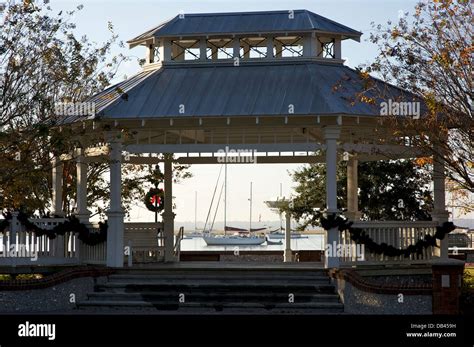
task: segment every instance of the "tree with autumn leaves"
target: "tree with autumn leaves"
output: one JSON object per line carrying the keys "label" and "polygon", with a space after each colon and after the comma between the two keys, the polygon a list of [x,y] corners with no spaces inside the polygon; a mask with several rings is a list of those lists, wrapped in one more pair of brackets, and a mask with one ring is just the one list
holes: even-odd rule
{"label": "tree with autumn leaves", "polygon": [[[0,32],[0,208],[25,209],[30,212],[37,211],[44,213],[49,210],[51,191],[51,172],[53,159],[63,153],[70,153],[77,145],[82,145],[79,140],[83,134],[81,130],[62,129],[53,126],[59,121],[55,111],[55,105],[60,102],[80,102],[104,88],[115,75],[116,68],[122,58],[116,57],[109,59],[110,52],[117,39],[110,25],[111,39],[99,46],[92,45],[86,37],[78,38],[74,33],[75,25],[70,21],[75,12],[82,10],[80,5],[75,11],[54,13],[45,0],[43,4],[31,1],[8,1],[4,11]],[[64,193],[65,209],[73,208],[67,204],[75,198],[74,182],[75,178],[72,161],[65,163],[65,180]],[[102,172],[91,166],[89,174],[92,183]]]}
{"label": "tree with autumn leaves", "polygon": [[[79,6],[73,11],[55,13],[46,0],[40,1],[25,0],[21,1],[7,1],[0,26],[0,209],[22,209],[30,213],[45,214],[51,210],[52,162],[62,154],[70,154],[63,162],[63,191],[64,211],[68,214],[74,212],[76,197],[76,163],[73,149],[105,142],[100,134],[92,134],[79,127],[58,127],[62,116],[57,114],[55,106],[61,103],[76,103],[84,101],[111,84],[112,80],[117,78],[117,72],[121,63],[129,59],[122,55],[112,56],[113,46],[123,46],[115,34],[111,23],[104,23],[110,32],[110,38],[102,44],[94,44],[86,37],[77,37],[72,19],[73,15],[81,10],[83,6]],[[107,162],[97,162],[88,164],[88,208],[95,214],[103,214],[107,207],[109,199],[109,183],[106,177],[109,166]],[[142,200],[146,187],[149,172],[147,166],[127,164],[123,166],[122,201],[124,208],[129,211],[134,202]],[[186,177],[185,166],[176,168],[175,180]]]}
{"label": "tree with autumn leaves", "polygon": [[[458,207],[467,212],[474,211],[474,202],[471,197],[474,192],[474,123],[472,102],[474,97],[472,61],[473,48],[472,41],[473,34],[471,2],[467,0],[426,0],[417,4],[412,14],[406,13],[395,23],[388,22],[386,26],[372,24],[374,30],[370,36],[370,41],[378,46],[379,54],[372,64],[362,67],[361,74],[363,78],[371,73],[412,93],[424,101],[426,108],[420,119],[415,119],[392,117],[386,124],[393,127],[395,136],[408,133],[414,134],[410,139],[414,145],[444,164],[448,180],[447,188],[458,196]],[[375,84],[367,83],[367,90],[373,91]]]}
{"label": "tree with autumn leaves", "polygon": [[[446,169],[448,190],[456,196],[456,207],[465,213],[474,211],[474,122],[472,110],[473,93],[472,72],[472,11],[469,0],[426,0],[418,3],[412,15],[405,13],[397,23],[388,22],[387,26],[373,24],[373,30],[369,40],[378,46],[378,55],[372,64],[358,67],[363,88],[353,98],[359,102],[372,103],[386,97],[384,88],[373,76],[410,92],[410,99],[414,96],[424,102],[423,113],[419,117],[388,116],[383,125],[393,129],[394,138],[410,134],[410,143],[431,156],[410,160],[389,160],[382,162],[367,162],[359,164],[359,202],[363,219],[399,220],[404,219],[427,219],[432,206],[432,199],[428,189],[431,179],[429,173],[433,171],[433,159],[442,162]],[[296,192],[292,212],[303,226],[319,224],[320,211],[325,208],[324,165],[317,164],[301,168],[291,173],[296,184]],[[338,166],[338,208],[345,208],[346,169],[342,163]],[[400,199],[406,202],[401,209],[396,202]]]}

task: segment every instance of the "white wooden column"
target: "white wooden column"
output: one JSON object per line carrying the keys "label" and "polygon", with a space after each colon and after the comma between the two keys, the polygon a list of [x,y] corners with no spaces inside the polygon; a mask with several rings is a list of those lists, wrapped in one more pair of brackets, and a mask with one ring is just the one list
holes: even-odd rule
{"label": "white wooden column", "polygon": [[266,44],[267,52],[266,59],[273,59],[274,55],[273,57],[274,39],[273,37],[267,37],[266,40]]}
{"label": "white wooden column", "polygon": [[158,42],[158,49],[160,60],[161,61],[171,61],[171,47],[170,40],[168,39],[164,39]]}
{"label": "white wooden column", "polygon": [[[324,129],[324,137],[326,144],[326,198],[327,214],[338,213],[337,204],[337,179],[336,175],[337,169],[337,141],[340,135],[340,126],[329,126]],[[338,228],[333,228],[327,231],[327,244],[331,245],[339,243],[339,232]],[[328,268],[339,267],[339,258],[336,256],[329,257],[326,250],[325,265]]]}
{"label": "white wooden column", "polygon": [[176,260],[174,256],[174,221],[175,215],[172,210],[173,203],[172,200],[172,181],[173,177],[172,172],[172,154],[165,154],[164,169],[164,211],[162,214],[164,226],[164,247],[165,245],[164,260],[166,262],[171,262]]}
{"label": "white wooden column", "polygon": [[107,213],[108,220],[107,241],[107,266],[112,267],[123,267],[124,263],[124,212],[121,205],[121,173],[122,145],[120,135],[120,133],[108,133],[108,138],[110,149],[110,203],[110,207]]}
{"label": "white wooden column", "polygon": [[76,196],[77,202],[77,208],[76,215],[79,220],[83,223],[89,223],[90,212],[87,208],[87,170],[88,166],[84,156],[84,149],[80,148],[76,148],[76,174],[77,192]]}
{"label": "white wooden column", "polygon": [[342,49],[341,40],[339,39],[335,39],[334,44],[334,55],[335,59],[342,59]]}
{"label": "white wooden column", "polygon": [[204,37],[202,37],[199,41],[199,45],[200,51],[199,60],[206,61],[207,59],[207,39]]}
{"label": "white wooden column", "polygon": [[316,37],[313,37],[313,35],[307,35],[303,37],[303,56],[308,57],[312,57],[316,56],[316,54],[317,48],[316,50],[317,41]]}
{"label": "white wooden column", "polygon": [[285,262],[291,262],[292,260],[291,239],[291,215],[289,211],[287,211],[286,214],[286,219],[285,240],[284,261]]}
{"label": "white wooden column", "polygon": [[233,52],[233,57],[235,58],[239,58],[240,56],[240,38],[236,37],[235,37],[232,42]]}
{"label": "white wooden column", "polygon": [[63,179],[63,165],[59,158],[53,158],[52,167],[52,211],[51,215],[64,216],[63,209],[62,193]]}
{"label": "white wooden column", "polygon": [[[433,161],[433,189],[434,209],[431,215],[433,220],[438,222],[440,225],[445,222],[449,220],[449,213],[446,209],[445,198],[445,171],[444,160],[439,156],[434,156]],[[448,236],[446,235],[444,239],[438,242],[439,247],[437,255],[443,258],[448,259]]]}
{"label": "white wooden column", "polygon": [[358,161],[355,157],[351,157],[347,164],[347,216],[351,220],[356,220],[360,219],[360,213],[358,210]]}

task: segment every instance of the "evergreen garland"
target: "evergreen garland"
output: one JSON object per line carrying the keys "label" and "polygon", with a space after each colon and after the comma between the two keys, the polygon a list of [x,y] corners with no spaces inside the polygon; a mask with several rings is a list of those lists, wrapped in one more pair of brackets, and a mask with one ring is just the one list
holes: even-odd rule
{"label": "evergreen garland", "polygon": [[433,235],[425,235],[423,239],[419,239],[414,245],[410,245],[406,248],[400,249],[386,243],[377,244],[362,228],[352,228],[353,222],[349,222],[346,218],[333,214],[326,217],[322,216],[320,220],[324,229],[327,230],[337,227],[339,231],[348,230],[351,236],[351,240],[359,244],[364,244],[367,248],[369,252],[377,254],[383,254],[390,257],[394,257],[401,256],[408,257],[412,254],[422,254],[424,249],[431,246],[435,247],[437,239],[442,240],[450,232],[456,228],[452,222],[446,222],[441,226],[436,226],[436,233]]}
{"label": "evergreen garland", "polygon": [[[91,232],[87,226],[79,221],[78,217],[71,216],[64,222],[57,225],[51,230],[41,228],[34,223],[30,221],[28,215],[23,212],[19,212],[18,217],[18,221],[29,231],[34,232],[36,236],[41,236],[45,235],[50,239],[54,239],[58,235],[63,235],[67,232],[73,232],[78,234],[78,239],[84,243],[93,246],[105,242],[107,239],[107,234],[108,226],[107,222],[99,222],[99,232]],[[0,222],[0,233],[4,232],[6,228],[9,224],[11,219],[11,214],[8,214],[3,221]]]}

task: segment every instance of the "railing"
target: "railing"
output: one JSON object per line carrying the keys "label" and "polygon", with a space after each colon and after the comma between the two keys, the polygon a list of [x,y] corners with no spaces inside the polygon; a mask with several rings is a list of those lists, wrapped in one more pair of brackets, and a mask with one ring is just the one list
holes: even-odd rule
{"label": "railing", "polygon": [[[58,235],[52,240],[45,235],[37,236],[34,232],[26,230],[24,226],[18,221],[16,213],[14,214],[6,231],[0,238],[0,264],[11,265],[42,265],[83,263],[88,264],[105,264],[106,260],[106,243],[104,243],[93,246],[86,245],[77,238],[77,234],[72,232],[67,232],[63,235]],[[65,218],[34,218],[29,221],[43,229],[50,230],[59,224],[65,222]],[[92,226],[96,230],[99,226]]]}
{"label": "railing", "polygon": [[[107,260],[107,242],[103,242],[99,244],[95,245],[87,245],[77,238],[76,234],[72,240],[77,250],[76,256],[78,256],[81,262],[86,264],[105,265]],[[99,224],[92,224],[91,227],[92,227],[91,232],[99,232]]]}
{"label": "railing", "polygon": [[[26,230],[17,218],[17,213],[14,213],[7,228],[4,233],[0,234],[0,265],[42,265],[65,264],[106,264],[107,252],[107,243],[105,242],[94,246],[88,245],[79,240],[77,233],[69,232],[51,239],[45,235],[37,236],[34,232]],[[144,258],[152,256],[153,260],[160,261],[164,256],[164,239],[162,223],[124,223],[124,246],[130,245],[130,252],[142,252]],[[44,229],[50,230],[59,224],[65,222],[66,218],[33,218],[29,221]],[[184,232],[180,231],[180,236],[177,240],[174,251],[179,256],[180,241]],[[92,232],[98,231],[98,225],[91,224]]]}
{"label": "railing", "polygon": [[450,251],[465,250],[474,250],[474,231],[456,231],[456,230],[449,234],[448,239],[449,249]]}
{"label": "railing", "polygon": [[174,246],[174,255],[175,257],[179,262],[180,256],[181,242],[184,237],[184,227],[180,227],[178,234],[177,236],[176,234],[176,240]]}
{"label": "railing", "polygon": [[[372,240],[378,244],[385,243],[399,249],[403,249],[411,245],[415,244],[418,240],[422,239],[427,235],[435,235],[437,223],[430,221],[358,221],[353,224],[353,228],[361,228]],[[401,256],[389,257],[385,255],[371,253],[362,245],[357,245],[351,240],[349,231],[345,231],[340,234],[340,238],[339,242],[345,251],[340,258],[341,263],[346,263],[350,265],[359,264],[384,263],[411,263],[424,262],[431,259],[434,255],[435,247],[428,247],[423,250],[422,254],[412,254],[407,257]]]}

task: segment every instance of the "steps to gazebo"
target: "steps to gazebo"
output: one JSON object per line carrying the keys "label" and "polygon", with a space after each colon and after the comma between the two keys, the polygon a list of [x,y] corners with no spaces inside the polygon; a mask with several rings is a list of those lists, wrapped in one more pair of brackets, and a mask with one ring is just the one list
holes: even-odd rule
{"label": "steps to gazebo", "polygon": [[253,313],[338,314],[343,312],[343,307],[325,270],[302,268],[245,268],[231,267],[233,268],[175,269],[123,270],[109,277],[107,283],[96,286],[95,292],[88,295],[88,299],[78,304],[78,309],[90,312],[121,312],[192,313],[211,313],[215,312],[230,313]]}

